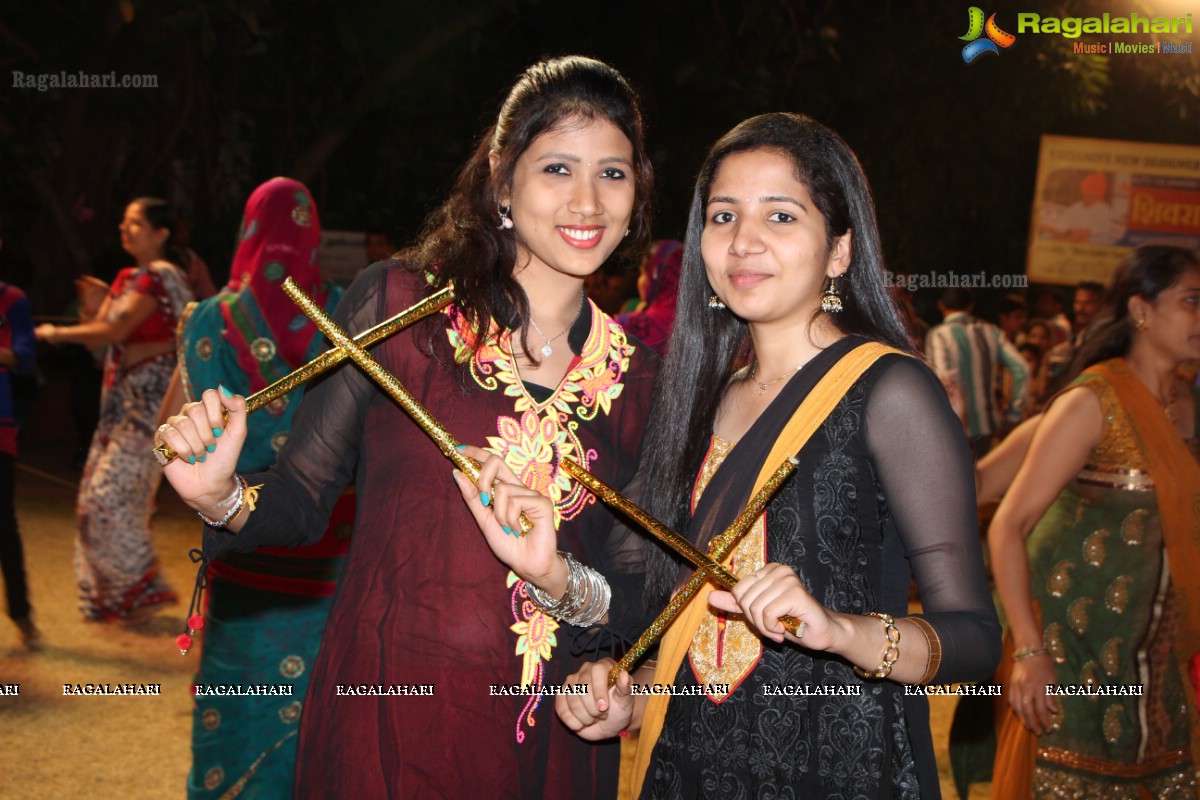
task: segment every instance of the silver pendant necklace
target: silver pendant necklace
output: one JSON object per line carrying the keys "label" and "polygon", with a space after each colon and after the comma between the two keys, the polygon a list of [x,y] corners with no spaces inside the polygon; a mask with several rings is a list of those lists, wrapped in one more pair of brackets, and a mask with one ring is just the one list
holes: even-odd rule
{"label": "silver pendant necklace", "polygon": [[547,337],[546,335],[533,319],[531,314],[529,321],[536,331],[545,341],[540,350],[543,357],[548,358],[552,356],[554,352],[552,345],[553,341],[561,337],[570,330],[581,315],[584,303],[582,292],[580,303],[575,315],[563,330],[553,337]]}

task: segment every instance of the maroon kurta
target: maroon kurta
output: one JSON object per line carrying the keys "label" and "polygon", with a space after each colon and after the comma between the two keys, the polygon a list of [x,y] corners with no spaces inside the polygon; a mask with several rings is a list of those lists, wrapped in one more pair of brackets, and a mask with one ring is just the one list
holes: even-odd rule
{"label": "maroon kurta", "polygon": [[[297,789],[299,796],[446,797],[532,798],[605,796],[615,789],[616,747],[583,743],[556,720],[551,696],[497,694],[513,686],[558,686],[582,661],[570,654],[580,629],[559,624],[532,608],[521,583],[493,556],[451,480],[451,466],[425,434],[354,366],[344,366],[308,393],[275,469],[249,481],[264,484],[258,509],[239,535],[212,534],[207,552],[318,537],[332,500],[357,466],[357,521],[347,562],[329,618],[301,723]],[[397,334],[373,352],[461,442],[481,445],[502,456],[524,482],[552,498],[560,524],[559,547],[606,574],[614,588],[614,614],[639,603],[642,541],[613,533],[611,513],[557,468],[560,457],[572,457],[610,485],[625,486],[634,474],[656,366],[653,355],[589,302],[569,338],[578,357],[558,390],[533,397],[513,367],[505,332],[478,352],[466,371],[451,366],[469,355],[465,344],[469,333],[453,305],[435,323]],[[374,267],[350,289],[338,312],[343,323],[355,333],[418,301],[421,289],[412,275],[393,264]],[[361,694],[365,692],[429,691],[433,694]],[[434,357],[422,351],[432,341]]]}

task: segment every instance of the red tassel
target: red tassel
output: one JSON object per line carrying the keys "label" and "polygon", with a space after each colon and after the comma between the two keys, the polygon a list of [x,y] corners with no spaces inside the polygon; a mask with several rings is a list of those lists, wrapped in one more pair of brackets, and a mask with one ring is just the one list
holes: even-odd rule
{"label": "red tassel", "polygon": [[187,634],[180,634],[176,639],[176,644],[180,651],[181,655],[187,655],[187,654],[193,643],[192,637]]}
{"label": "red tassel", "polygon": [[194,634],[198,631],[203,629],[205,625],[205,617],[201,614],[197,613],[189,617],[187,624],[190,632]]}

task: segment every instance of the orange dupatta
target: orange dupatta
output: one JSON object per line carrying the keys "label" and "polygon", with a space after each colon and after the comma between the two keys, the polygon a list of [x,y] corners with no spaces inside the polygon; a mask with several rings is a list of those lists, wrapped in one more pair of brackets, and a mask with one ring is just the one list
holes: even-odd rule
{"label": "orange dupatta", "polygon": [[[1174,576],[1194,576],[1200,574],[1200,466],[1154,396],[1122,358],[1105,361],[1088,368],[1085,372],[1100,375],[1113,387],[1145,454],[1146,466],[1154,485],[1170,573]],[[1004,705],[997,724],[998,734],[995,774],[1011,776],[1003,793],[993,793],[994,800],[1024,800],[1030,796],[1037,739]],[[1200,720],[1195,693],[1186,691],[1191,685],[1188,671],[1190,658],[1200,651],[1200,599],[1186,580],[1172,580],[1181,614],[1175,650],[1189,708],[1193,765],[1200,765]],[[1001,669],[1005,672],[1010,662],[1011,638],[1006,636],[1006,647]]]}

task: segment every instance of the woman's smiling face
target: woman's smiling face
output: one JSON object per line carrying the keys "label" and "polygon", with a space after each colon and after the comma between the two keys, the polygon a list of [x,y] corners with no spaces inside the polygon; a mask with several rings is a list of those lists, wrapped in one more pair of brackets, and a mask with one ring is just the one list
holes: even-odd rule
{"label": "woman's smiling face", "polygon": [[633,173],[633,148],[627,137],[608,120],[574,118],[538,136],[516,162],[509,190],[502,193],[501,204],[510,207],[518,248],[516,270],[552,271],[582,278],[597,270],[619,245],[629,228],[636,197],[636,182]]}
{"label": "woman's smiling face", "polygon": [[163,245],[170,234],[169,228],[154,229],[146,218],[141,204],[135,201],[127,206],[123,220],[119,225],[122,246],[125,251],[138,260],[149,260],[161,257]]}

